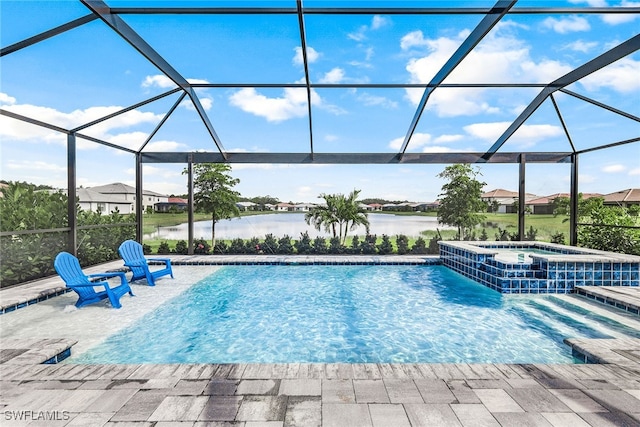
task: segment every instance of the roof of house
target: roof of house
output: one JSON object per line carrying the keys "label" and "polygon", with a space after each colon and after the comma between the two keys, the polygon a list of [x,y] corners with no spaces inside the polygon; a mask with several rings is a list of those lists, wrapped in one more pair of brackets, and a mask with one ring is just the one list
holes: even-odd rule
{"label": "roof of house", "polygon": [[518,192],[511,191],[502,189],[495,189],[490,191],[486,192],[481,195],[482,198],[503,198],[518,197]]}
{"label": "roof of house", "polygon": [[640,188],[633,188],[631,189],[627,189],[612,193],[607,194],[603,196],[605,203],[621,203],[640,202]]}
{"label": "roof of house", "polygon": [[188,202],[188,200],[186,199],[174,197],[169,197],[168,199],[168,203],[175,204],[187,204]]}
{"label": "roof of house", "polygon": [[109,194],[100,193],[89,188],[79,188],[76,190],[76,194],[80,202],[104,203],[117,204],[130,205],[130,202]]}
{"label": "roof of house", "polygon": [[[136,188],[129,185],[122,183],[118,182],[100,186],[89,187],[94,191],[101,193],[114,194],[136,194]],[[166,197],[166,195],[143,189],[143,194],[155,196]]]}
{"label": "roof of house", "polygon": [[[537,198],[527,201],[527,204],[534,205],[543,205],[552,204],[556,198],[562,197],[567,198],[571,197],[569,193],[556,193],[554,194]],[[602,195],[598,193],[581,193],[584,200],[594,197],[601,197]]]}

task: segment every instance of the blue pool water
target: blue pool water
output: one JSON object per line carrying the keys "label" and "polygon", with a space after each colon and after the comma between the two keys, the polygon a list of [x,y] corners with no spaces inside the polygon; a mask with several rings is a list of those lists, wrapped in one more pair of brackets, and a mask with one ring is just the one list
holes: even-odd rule
{"label": "blue pool water", "polygon": [[566,336],[603,337],[600,333],[577,321],[556,319],[535,314],[536,304],[542,296],[530,297],[504,296],[442,266],[275,266],[227,266],[94,348],[70,360],[76,363],[282,363],[288,362],[403,363],[424,362],[457,363],[573,363],[570,348],[561,342]]}

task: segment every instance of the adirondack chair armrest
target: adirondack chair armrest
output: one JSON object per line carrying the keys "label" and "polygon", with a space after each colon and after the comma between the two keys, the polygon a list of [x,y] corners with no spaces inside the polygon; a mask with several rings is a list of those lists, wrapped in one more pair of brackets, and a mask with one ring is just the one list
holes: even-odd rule
{"label": "adirondack chair armrest", "polygon": [[[127,281],[126,276],[124,272],[112,272],[110,273],[101,273],[91,274],[87,276],[90,278],[110,278],[119,277],[121,281],[122,284],[127,283]],[[101,282],[96,282],[99,283]]]}

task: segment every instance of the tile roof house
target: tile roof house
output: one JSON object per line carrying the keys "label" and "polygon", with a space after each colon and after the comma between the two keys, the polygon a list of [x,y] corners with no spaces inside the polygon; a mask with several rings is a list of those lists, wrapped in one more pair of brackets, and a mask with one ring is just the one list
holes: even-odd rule
{"label": "tile roof house", "polygon": [[167,202],[159,202],[154,205],[155,211],[160,212],[169,212],[172,210],[176,210],[180,212],[186,211],[188,207],[188,200],[186,199],[174,197],[169,197]]}
{"label": "tile roof house", "polygon": [[133,213],[133,209],[131,203],[116,196],[108,194],[100,193],[88,188],[78,188],[76,191],[80,207],[82,210],[96,212],[100,211],[104,216],[116,211],[122,214],[128,214]]}
{"label": "tile roof house", "polygon": [[[567,193],[556,193],[548,196],[540,197],[530,200],[526,202],[526,206],[530,207],[533,214],[553,214],[555,208],[554,203],[555,199],[560,197],[569,198],[571,194]],[[586,200],[592,197],[601,197],[602,195],[598,193],[582,193],[582,198]]]}
{"label": "tile roof house", "polygon": [[[516,213],[517,209],[513,204],[518,200],[519,194],[518,192],[501,189],[495,189],[481,194],[481,199],[490,204],[497,203],[498,207],[496,213]],[[525,193],[525,203],[538,197],[534,194],[529,193]]]}
{"label": "tile roof house", "polygon": [[634,188],[630,189],[627,189],[612,193],[607,194],[603,196],[605,205],[614,205],[621,206],[627,208],[632,205],[640,205],[640,188]]}

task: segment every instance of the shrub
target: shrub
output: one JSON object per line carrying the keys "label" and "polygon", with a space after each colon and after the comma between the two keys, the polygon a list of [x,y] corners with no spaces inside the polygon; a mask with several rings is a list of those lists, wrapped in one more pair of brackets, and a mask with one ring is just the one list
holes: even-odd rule
{"label": "shrub", "polygon": [[342,254],[346,252],[346,249],[342,244],[339,237],[333,237],[330,239],[328,251],[331,254]]}
{"label": "shrub", "polygon": [[363,241],[360,245],[362,254],[376,254],[376,246],[377,236],[375,235],[370,235],[368,233]]}
{"label": "shrub", "polygon": [[274,234],[266,234],[263,242],[260,246],[262,251],[265,253],[275,254],[278,253],[278,242],[273,235]]}
{"label": "shrub", "polygon": [[327,244],[325,238],[319,236],[314,239],[313,244],[311,251],[314,254],[327,254],[328,252]]}
{"label": "shrub", "polygon": [[414,254],[425,254],[427,253],[427,249],[425,240],[421,237],[419,237],[414,243],[414,244],[411,249],[411,253]]}
{"label": "shrub", "polygon": [[356,234],[352,240],[352,242],[350,248],[348,249],[348,253],[356,255],[357,254],[361,254],[361,247],[360,243],[359,238]]}
{"label": "shrub", "polygon": [[248,239],[245,243],[245,253],[250,254],[257,254],[262,253],[262,248],[261,250],[259,239],[255,237],[254,237],[250,239]]}
{"label": "shrub", "polygon": [[287,235],[286,235],[279,239],[278,244],[278,254],[293,254],[294,250],[293,246],[291,242],[291,237]]}
{"label": "shrub", "polygon": [[381,243],[377,246],[377,250],[380,255],[385,255],[393,253],[393,246],[391,242],[389,237],[387,235],[383,234]]}
{"label": "shrub", "polygon": [[176,243],[175,252],[177,254],[183,254],[183,255],[188,253],[188,249],[186,241],[182,240],[181,240]]}
{"label": "shrub", "polygon": [[483,227],[482,232],[479,237],[479,240],[482,241],[487,241],[488,239],[488,235],[485,228],[484,229]]}
{"label": "shrub", "polygon": [[303,232],[305,233],[301,233],[301,238],[293,244],[298,254],[311,254],[312,250],[311,240],[308,234],[308,232]]}
{"label": "shrub", "polygon": [[198,239],[194,240],[194,254],[209,254],[211,249],[211,246],[206,240],[202,239]]}
{"label": "shrub", "polygon": [[402,255],[409,253],[409,250],[408,237],[404,235],[398,235],[396,238],[397,254]]}
{"label": "shrub", "polygon": [[152,253],[151,245],[143,244],[143,254],[148,255]]}
{"label": "shrub", "polygon": [[246,248],[244,242],[244,240],[240,238],[236,238],[231,241],[231,243],[229,249],[229,253],[232,254],[245,254],[246,252]]}
{"label": "shrub", "polygon": [[524,239],[528,241],[535,241],[537,236],[538,230],[533,228],[533,226],[530,226],[529,230],[525,233]]}
{"label": "shrub", "polygon": [[164,241],[160,243],[160,244],[157,251],[158,254],[170,254],[171,252],[168,242]]}
{"label": "shrub", "polygon": [[222,240],[218,241],[216,241],[213,253],[218,255],[227,254],[229,250],[229,248],[226,242]]}
{"label": "shrub", "polygon": [[551,243],[562,244],[566,244],[565,236],[564,233],[560,232],[556,233],[551,236]]}
{"label": "shrub", "polygon": [[429,240],[429,245],[427,249],[426,247],[426,253],[431,254],[439,254],[439,249],[438,240],[442,240],[436,235]]}
{"label": "shrub", "polygon": [[495,235],[496,242],[497,241],[508,241],[509,239],[509,234],[507,230],[502,228],[498,227],[498,231]]}

